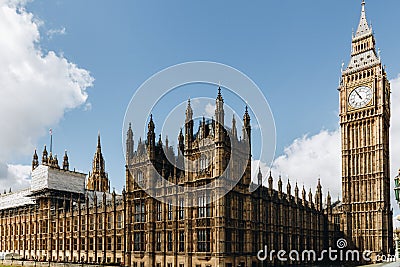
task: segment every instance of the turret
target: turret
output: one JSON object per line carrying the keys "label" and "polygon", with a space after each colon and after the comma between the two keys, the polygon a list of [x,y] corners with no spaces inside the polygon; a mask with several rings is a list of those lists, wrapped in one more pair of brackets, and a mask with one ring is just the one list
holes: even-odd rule
{"label": "turret", "polygon": [[268,181],[268,186],[270,195],[272,196],[273,186],[273,180],[271,171],[270,170]]}
{"label": "turret", "polygon": [[215,131],[216,142],[223,142],[224,140],[224,101],[222,97],[221,90],[220,86],[218,89],[218,94],[216,100],[215,119],[216,120]]}
{"label": "turret", "polygon": [[219,86],[218,90],[218,94],[216,100],[215,118],[215,119],[219,124],[224,125],[224,101],[221,93],[221,89]]}
{"label": "turret", "polygon": [[180,152],[183,156],[184,150],[184,137],[182,132],[182,128],[181,127],[180,132],[178,138],[178,155]]}
{"label": "turret", "polygon": [[129,123],[129,127],[127,132],[126,147],[126,161],[127,161],[133,157],[134,149],[134,147],[133,132],[131,127],[131,123]]}
{"label": "turret", "polygon": [[315,201],[316,209],[320,211],[322,210],[322,187],[320,183],[320,179],[318,179],[318,183],[315,197]]}
{"label": "turret", "polygon": [[250,116],[248,112],[248,108],[246,105],[245,112],[243,118],[243,139],[247,141],[248,141],[249,145],[251,144],[251,131]]}
{"label": "turret", "polygon": [[283,186],[282,180],[280,175],[279,177],[278,184],[278,194],[281,199],[282,196],[282,192],[283,194],[282,188],[283,190],[282,186]]}
{"label": "turret", "polygon": [[39,166],[39,164],[37,152],[35,148],[33,157],[32,162],[32,171]]}
{"label": "turret", "polygon": [[302,198],[303,206],[307,205],[306,204],[306,191],[304,186],[303,184],[302,194]]}
{"label": "turret", "polygon": [[261,169],[259,166],[258,179],[258,185],[261,186],[262,186],[262,176]]}
{"label": "turret", "polygon": [[327,208],[330,208],[332,204],[331,202],[331,198],[330,193],[328,190],[327,198],[326,202],[327,200]]}
{"label": "turret", "polygon": [[237,133],[236,122],[235,115],[233,115],[232,122],[232,134],[231,138],[236,141],[237,139]]}
{"label": "turret", "polygon": [[311,208],[313,205],[313,197],[311,188],[310,188],[308,197],[309,197],[308,203]]}
{"label": "turret", "polygon": [[66,149],[64,154],[63,161],[63,170],[69,170],[69,161],[67,153],[67,151]]}
{"label": "turret", "polygon": [[186,111],[185,126],[185,148],[190,150],[193,138],[193,128],[194,124],[193,119],[193,111],[191,105],[190,100],[189,98]]}
{"label": "turret", "polygon": [[105,171],[105,161],[102,154],[101,147],[100,134],[99,132],[98,136],[96,153],[95,153],[93,161],[92,171],[89,175],[87,187],[88,190],[91,190],[103,192],[108,192],[109,190],[109,185],[108,176],[106,172]]}
{"label": "turret", "polygon": [[297,182],[296,183],[295,188],[294,192],[295,190],[295,202],[298,203],[299,197],[299,190]]}
{"label": "turret", "polygon": [[288,178],[287,189],[287,195],[288,201],[290,199],[291,193],[291,186],[290,181]]}
{"label": "turret", "polygon": [[44,147],[44,149],[42,155],[42,163],[43,165],[47,165],[48,163],[48,153],[46,148],[46,144]]}
{"label": "turret", "polygon": [[152,114],[150,116],[150,120],[148,124],[147,141],[147,152],[150,160],[154,160],[155,158],[155,149],[156,143],[155,138],[155,123],[154,125]]}

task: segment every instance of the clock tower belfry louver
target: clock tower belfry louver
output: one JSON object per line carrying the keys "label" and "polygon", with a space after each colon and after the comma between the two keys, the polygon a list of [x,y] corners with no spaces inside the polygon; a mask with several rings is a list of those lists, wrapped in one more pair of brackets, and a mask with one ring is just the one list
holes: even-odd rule
{"label": "clock tower belfry louver", "polygon": [[390,104],[390,85],[379,55],[376,50],[374,34],[371,25],[367,23],[365,8],[365,1],[363,1],[360,22],[356,32],[352,36],[352,50],[350,62],[346,69],[342,71],[342,79],[339,87],[340,95],[340,116],[342,148],[342,177],[343,211],[341,222],[341,227],[347,239],[359,250],[369,250],[375,253],[388,253],[392,245],[392,213],[390,203],[390,173],[389,150]]}

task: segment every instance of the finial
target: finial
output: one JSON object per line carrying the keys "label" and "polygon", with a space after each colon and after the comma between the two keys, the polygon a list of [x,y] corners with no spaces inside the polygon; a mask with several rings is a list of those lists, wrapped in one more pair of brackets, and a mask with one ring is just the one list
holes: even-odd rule
{"label": "finial", "polygon": [[100,134],[100,131],[98,131],[98,137],[97,148],[101,148]]}

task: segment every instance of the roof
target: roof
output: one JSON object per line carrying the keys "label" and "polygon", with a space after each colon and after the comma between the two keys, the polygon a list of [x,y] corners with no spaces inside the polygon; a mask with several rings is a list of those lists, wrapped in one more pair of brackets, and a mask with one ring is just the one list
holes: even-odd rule
{"label": "roof", "polygon": [[354,37],[356,39],[372,34],[372,29],[369,25],[366,18],[365,5],[365,1],[363,1],[362,4],[362,8],[360,20],[356,33]]}
{"label": "roof", "polygon": [[1,195],[0,196],[0,210],[1,210],[18,207],[35,204],[35,202],[34,198],[30,197],[31,192],[30,188],[28,189],[23,190],[13,193],[9,193]]}

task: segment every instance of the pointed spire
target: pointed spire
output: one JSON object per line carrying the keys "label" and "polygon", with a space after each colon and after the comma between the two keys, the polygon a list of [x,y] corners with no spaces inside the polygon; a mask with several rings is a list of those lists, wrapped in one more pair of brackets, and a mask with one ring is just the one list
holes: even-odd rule
{"label": "pointed spire", "polygon": [[184,138],[182,130],[182,129],[181,127],[180,132],[178,138],[178,152],[183,154],[184,150]]}
{"label": "pointed spire", "polygon": [[126,148],[126,158],[127,162],[131,157],[132,159],[134,152],[134,147],[133,132],[131,127],[131,123],[129,123],[128,131],[127,131]]}
{"label": "pointed spire", "polygon": [[294,189],[295,193],[295,199],[297,203],[299,196],[299,190],[297,182],[296,181],[295,187],[295,191]]}
{"label": "pointed spire", "polygon": [[100,131],[98,131],[98,136],[97,145],[97,149],[100,149],[101,151],[101,142]]}
{"label": "pointed spire", "polygon": [[105,161],[102,154],[101,150],[100,133],[98,133],[97,147],[93,160],[92,169],[92,171],[89,175],[87,187],[88,190],[90,190],[106,192],[109,190],[108,187],[108,177],[106,172],[105,171]]}
{"label": "pointed spire", "polygon": [[235,140],[237,140],[237,134],[236,121],[235,116],[233,113],[232,122],[232,138]]}
{"label": "pointed spire", "polygon": [[290,196],[291,194],[291,186],[290,181],[288,178],[287,187],[287,195]]}
{"label": "pointed spire", "polygon": [[39,164],[37,152],[35,148],[32,162],[32,171],[39,166]]}
{"label": "pointed spire", "polygon": [[192,120],[193,116],[193,110],[191,106],[190,98],[189,98],[187,103],[186,114],[186,122],[188,122]]}
{"label": "pointed spire", "polygon": [[278,185],[278,189],[279,193],[282,193],[282,188],[283,184],[282,181],[281,176],[279,176]]}
{"label": "pointed spire", "polygon": [[273,188],[273,181],[271,169],[270,171],[268,181],[269,189],[272,190]]}
{"label": "pointed spire", "polygon": [[219,85],[218,90],[217,101],[219,101],[223,102],[224,101],[221,93],[221,88]]}
{"label": "pointed spire", "polygon": [[153,117],[151,113],[150,115],[150,120],[148,124],[148,128],[149,132],[154,132],[155,126],[154,127]]}
{"label": "pointed spire", "polygon": [[372,34],[372,30],[369,26],[368,22],[366,18],[365,5],[365,1],[363,0],[361,5],[362,5],[360,20],[357,30],[354,36],[354,38],[362,37],[363,36],[368,34]]}
{"label": "pointed spire", "polygon": [[[223,126],[224,124],[224,114],[225,116],[224,109],[224,101],[222,97],[221,91],[221,87],[219,87],[218,90],[218,94],[216,100],[215,117],[216,122]],[[219,128],[218,126],[217,128]]]}
{"label": "pointed spire", "polygon": [[258,179],[258,185],[262,186],[262,175],[260,166],[259,165]]}
{"label": "pointed spire", "polygon": [[46,147],[46,145],[44,145],[44,149],[42,155],[42,164],[45,165],[48,163],[48,153]]}
{"label": "pointed spire", "polygon": [[63,170],[69,170],[69,158],[68,160],[67,150],[65,150],[65,153],[63,159]]}
{"label": "pointed spire", "polygon": [[327,205],[328,207],[331,206],[331,196],[329,191],[328,190],[327,199]]}

